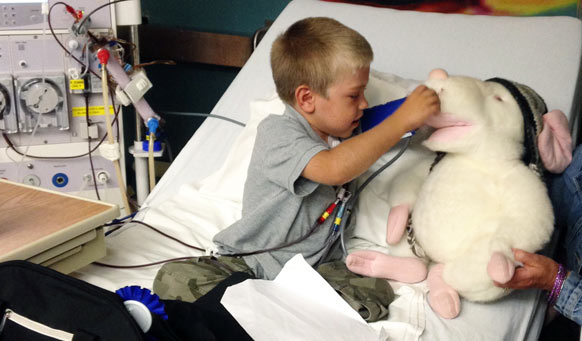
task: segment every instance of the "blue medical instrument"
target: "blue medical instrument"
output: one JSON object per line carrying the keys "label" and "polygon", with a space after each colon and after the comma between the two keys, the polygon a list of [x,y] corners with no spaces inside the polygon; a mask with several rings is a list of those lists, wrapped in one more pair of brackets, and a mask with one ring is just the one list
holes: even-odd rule
{"label": "blue medical instrument", "polygon": [[406,99],[407,97],[391,101],[384,104],[365,109],[364,110],[364,114],[360,122],[362,133],[372,128],[393,114],[402,104]]}

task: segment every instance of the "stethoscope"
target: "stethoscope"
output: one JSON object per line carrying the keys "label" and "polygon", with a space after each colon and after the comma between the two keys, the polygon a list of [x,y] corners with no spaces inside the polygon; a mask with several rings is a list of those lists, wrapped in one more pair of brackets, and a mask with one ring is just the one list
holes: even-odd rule
{"label": "stethoscope", "polygon": [[[347,190],[349,183],[342,186],[338,189],[336,199],[326,208],[318,219],[313,223],[311,227],[305,235],[295,240],[275,247],[248,252],[224,254],[230,256],[241,257],[279,250],[296,244],[306,239],[311,235],[335,212],[334,219],[324,246],[324,252],[319,262],[322,262],[326,257],[339,237],[342,252],[345,257],[348,253],[345,244],[345,229],[349,224],[353,207],[357,199],[365,187],[384,170],[395,162],[405,151],[409,145],[414,132],[409,132],[403,137],[404,145],[394,157],[373,173],[357,188],[353,194]],[[401,98],[381,105],[370,108],[364,110],[364,115],[361,121],[362,132],[367,130],[378,124],[394,113],[407,98]],[[223,255],[218,252],[217,255]]]}
{"label": "stethoscope", "polygon": [[335,243],[339,237],[342,252],[345,257],[348,253],[345,244],[345,230],[349,223],[355,202],[358,197],[366,186],[383,171],[397,160],[405,151],[409,146],[412,135],[404,137],[404,145],[395,156],[373,173],[352,193],[348,189],[348,183],[341,186],[337,191],[336,199],[331,203],[327,207],[313,224],[306,234],[295,240],[274,247],[247,252],[222,254],[220,253],[214,253],[217,255],[240,257],[254,255],[283,249],[296,244],[306,239],[310,236],[328,219],[333,215],[334,219],[324,246],[324,251],[323,255],[320,259],[320,263],[326,258]]}
{"label": "stethoscope", "polygon": [[[240,257],[254,255],[283,249],[296,244],[306,239],[314,233],[329,217],[334,216],[334,220],[330,228],[329,234],[324,245],[324,251],[317,265],[324,261],[339,238],[342,252],[345,257],[348,253],[345,244],[345,234],[346,226],[349,226],[354,204],[365,187],[384,170],[395,162],[405,151],[409,145],[414,132],[409,132],[402,138],[404,145],[395,156],[373,173],[352,193],[348,189],[349,183],[338,188],[335,200],[330,204],[327,207],[313,224],[306,234],[295,240],[273,247],[249,252],[231,253],[227,253],[223,254],[219,252],[210,251],[210,256],[225,256]],[[399,99],[376,107],[370,108],[365,110],[366,114],[361,121],[362,125],[362,130],[364,131],[374,126],[393,113],[402,103],[406,99]],[[163,235],[184,245],[200,251],[209,251],[199,247],[187,244],[158,230],[145,222],[131,219],[131,221],[146,226]],[[99,263],[97,262],[98,265],[120,268],[131,268],[154,265],[166,262],[167,261],[161,261],[144,265],[126,266],[117,266]],[[118,221],[114,220],[113,225],[128,218],[133,217],[135,213],[134,214],[122,219]],[[120,227],[106,232],[107,235]],[[186,259],[191,257],[185,257],[180,259]],[[223,118],[219,115],[214,117]],[[363,127],[367,124],[367,128]]]}

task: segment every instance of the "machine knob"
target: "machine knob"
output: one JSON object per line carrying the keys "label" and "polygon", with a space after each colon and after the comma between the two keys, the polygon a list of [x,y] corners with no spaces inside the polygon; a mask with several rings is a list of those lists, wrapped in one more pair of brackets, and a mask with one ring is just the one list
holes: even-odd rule
{"label": "machine knob", "polygon": [[3,119],[3,116],[7,107],[8,102],[9,98],[7,98],[3,91],[0,91],[0,119]]}
{"label": "machine knob", "polygon": [[69,39],[68,45],[70,49],[70,50],[74,50],[78,49],[79,45],[79,42],[77,40],[71,39],[70,41]]}

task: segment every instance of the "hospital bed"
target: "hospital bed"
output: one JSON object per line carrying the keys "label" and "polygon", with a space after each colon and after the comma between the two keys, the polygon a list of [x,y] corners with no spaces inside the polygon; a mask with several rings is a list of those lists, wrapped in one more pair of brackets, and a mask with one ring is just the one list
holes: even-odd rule
{"label": "hospital bed", "polygon": [[[151,193],[135,219],[144,221],[165,233],[189,244],[211,249],[213,235],[233,222],[240,216],[242,190],[257,122],[269,113],[282,110],[282,105],[276,97],[269,65],[270,46],[275,37],[296,20],[310,16],[330,16],[359,31],[370,41],[375,53],[372,70],[389,74],[395,84],[383,98],[375,98],[377,102],[405,95],[407,85],[425,79],[431,69],[440,67],[452,74],[467,75],[479,78],[503,77],[531,86],[546,100],[549,109],[560,109],[566,113],[573,126],[580,117],[581,99],[580,72],[582,40],[582,24],[579,19],[568,17],[497,17],[413,12],[312,0],[292,0],[278,17],[250,58],[211,112],[247,123],[245,128],[224,120],[208,118],[196,132]],[[410,286],[395,286],[399,297],[389,320],[375,323],[393,331],[393,339],[456,340],[476,339],[491,340],[536,340],[541,329],[546,308],[544,294],[536,290],[514,292],[502,300],[487,304],[464,303],[460,316],[452,320],[444,320],[435,315],[426,302],[423,283]],[[139,224],[130,223],[107,237],[108,255],[100,261],[108,264],[131,265],[152,263],[173,258],[195,256],[204,254]],[[140,285],[149,289],[161,264],[146,267],[121,269],[90,265],[73,274],[74,276],[113,291],[127,285]],[[369,247],[384,248],[384,224],[370,227]],[[379,215],[370,221],[383,221],[388,209],[387,204],[368,199],[369,205],[366,214]]]}

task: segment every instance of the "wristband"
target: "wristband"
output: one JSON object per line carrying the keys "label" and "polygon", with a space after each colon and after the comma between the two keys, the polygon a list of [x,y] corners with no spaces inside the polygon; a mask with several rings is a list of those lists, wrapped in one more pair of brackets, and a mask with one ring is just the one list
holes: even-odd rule
{"label": "wristband", "polygon": [[558,272],[555,279],[553,287],[551,291],[548,295],[547,298],[547,302],[549,306],[553,306],[556,302],[559,296],[566,278],[567,274],[567,272],[565,268],[562,264],[557,264],[559,265]]}

